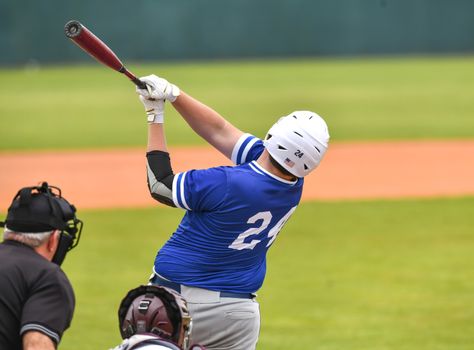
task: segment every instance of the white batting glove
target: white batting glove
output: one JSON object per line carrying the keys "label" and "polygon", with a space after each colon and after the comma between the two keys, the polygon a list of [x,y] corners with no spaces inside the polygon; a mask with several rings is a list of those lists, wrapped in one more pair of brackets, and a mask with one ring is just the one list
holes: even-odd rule
{"label": "white batting glove", "polygon": [[[155,123],[164,124],[164,99],[152,99],[144,97],[139,91],[139,98],[143,104],[147,115],[147,119],[148,123]],[[140,91],[146,91],[145,89]]]}
{"label": "white batting glove", "polygon": [[148,75],[139,79],[146,83],[147,87],[147,90],[140,89],[136,88],[138,93],[146,98],[159,99],[164,99],[169,101],[173,103],[180,94],[180,89],[175,85],[170,83],[165,79],[159,77],[155,75]]}

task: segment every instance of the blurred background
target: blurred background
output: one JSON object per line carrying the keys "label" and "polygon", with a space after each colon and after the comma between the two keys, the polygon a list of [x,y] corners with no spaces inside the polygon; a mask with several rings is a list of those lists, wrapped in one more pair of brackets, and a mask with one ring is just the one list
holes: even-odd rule
{"label": "blurred background", "polygon": [[111,2],[45,0],[41,2],[33,1],[3,1],[1,3],[0,40],[2,51],[0,63],[13,65],[58,63],[83,61],[88,62],[84,55],[63,38],[60,28],[70,19],[76,19],[82,22],[110,44],[126,60],[180,60],[199,59],[322,56],[356,56],[376,54],[422,54],[471,53],[474,49],[473,35],[474,25],[472,18],[474,4],[468,0],[398,0],[344,0],[322,1],[300,0],[287,1],[263,0],[258,1],[244,0],[227,1],[209,0],[192,1],[178,0],[173,1],[149,0],[135,1],[132,8],[130,1],[118,0]]}
{"label": "blurred background", "polygon": [[[43,168],[61,168],[61,164],[43,164],[39,169],[31,159],[54,155],[114,150],[143,152],[147,130],[142,106],[136,98],[133,86],[117,73],[95,62],[64,36],[63,26],[69,19],[79,20],[111,47],[131,71],[140,76],[154,73],[164,77],[211,106],[243,130],[262,138],[275,119],[296,109],[316,110],[328,121],[334,146],[368,143],[377,149],[384,142],[411,142],[416,149],[434,141],[449,147],[457,143],[472,151],[474,141],[474,1],[464,0],[196,0],[78,1],[62,0],[0,0],[0,173],[0,195],[7,204],[19,188],[7,187],[19,174],[11,164],[22,164],[21,175],[41,173]],[[452,196],[331,200],[313,199],[302,203],[268,255],[268,277],[259,295],[263,320],[258,349],[469,350],[474,345],[474,258],[474,190]],[[77,307],[71,328],[65,334],[60,349],[107,349],[120,342],[116,315],[118,304],[128,290],[147,280],[157,249],[171,236],[183,213],[163,206],[116,208],[77,208],[85,226],[80,246],[69,254],[63,266],[76,289]],[[168,143],[176,148],[205,146],[169,106],[166,119]],[[449,168],[453,154],[448,151],[439,157],[439,168]],[[474,152],[466,152],[464,172],[473,172]],[[87,191],[91,183],[77,180],[74,187]],[[355,175],[350,169],[340,176],[341,183]],[[402,180],[418,166],[414,162],[401,175]],[[24,187],[48,178],[32,178]],[[444,182],[456,184],[456,178],[444,178]],[[0,208],[1,219],[6,214],[7,206]],[[130,185],[122,182],[115,192]],[[65,187],[64,196],[74,202]]]}

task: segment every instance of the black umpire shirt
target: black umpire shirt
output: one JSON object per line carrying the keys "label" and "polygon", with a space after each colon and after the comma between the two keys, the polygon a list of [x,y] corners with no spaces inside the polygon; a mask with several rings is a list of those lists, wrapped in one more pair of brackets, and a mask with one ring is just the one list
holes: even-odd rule
{"label": "black umpire shirt", "polygon": [[22,350],[22,335],[28,331],[38,331],[50,337],[54,343],[58,344],[64,331],[69,327],[73,315],[75,303],[74,293],[71,284],[60,267],[44,258],[28,246],[12,240],[6,240],[0,244],[0,350]]}

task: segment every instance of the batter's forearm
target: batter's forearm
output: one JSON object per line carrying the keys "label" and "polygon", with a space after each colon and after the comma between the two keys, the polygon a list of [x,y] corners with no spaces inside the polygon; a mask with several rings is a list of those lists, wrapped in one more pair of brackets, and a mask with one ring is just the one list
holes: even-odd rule
{"label": "batter's forearm", "polygon": [[148,135],[147,152],[154,151],[159,151],[168,152],[167,147],[166,139],[164,131],[164,124],[148,124]]}
{"label": "batter's forearm", "polygon": [[[206,134],[206,131],[212,130],[213,131],[217,131],[223,128],[226,122],[226,120],[217,112],[208,106],[185,93],[182,90],[180,95],[173,104],[174,107],[193,128],[197,132],[200,134]],[[207,130],[201,127],[205,124]]]}
{"label": "batter's forearm", "polygon": [[234,145],[243,133],[213,109],[181,91],[180,95],[173,103],[174,108],[177,110],[194,131],[209,143],[225,155],[230,158]]}

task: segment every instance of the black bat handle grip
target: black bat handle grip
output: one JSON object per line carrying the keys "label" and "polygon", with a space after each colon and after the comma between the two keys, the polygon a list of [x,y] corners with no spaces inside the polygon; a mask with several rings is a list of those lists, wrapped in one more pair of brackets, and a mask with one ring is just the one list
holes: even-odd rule
{"label": "black bat handle grip", "polygon": [[147,85],[142,81],[137,78],[134,74],[129,71],[123,66],[119,69],[120,74],[121,73],[122,73],[128,77],[135,85],[141,89],[147,89]]}
{"label": "black bat handle grip", "polygon": [[147,89],[147,85],[142,81],[137,78],[134,78],[130,80],[135,84],[135,85],[141,89],[145,89],[145,90]]}

